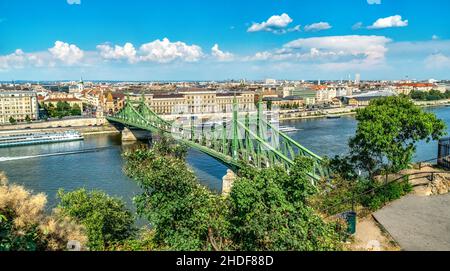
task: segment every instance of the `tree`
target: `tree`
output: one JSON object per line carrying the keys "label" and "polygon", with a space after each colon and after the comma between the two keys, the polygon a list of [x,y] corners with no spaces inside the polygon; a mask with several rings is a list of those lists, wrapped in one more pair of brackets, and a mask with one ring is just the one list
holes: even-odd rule
{"label": "tree", "polygon": [[358,124],[355,136],[349,140],[350,154],[353,163],[358,167],[365,170],[371,176],[384,170],[395,172],[405,168],[409,165],[416,148],[416,143],[421,140],[431,141],[431,139],[435,140],[444,135],[445,127],[445,123],[441,120],[437,119],[434,114],[425,112],[419,107],[414,105],[409,99],[402,97],[387,97],[371,101],[368,107],[362,109],[358,109],[356,117]]}
{"label": "tree", "polygon": [[82,114],[80,106],[78,104],[74,104],[71,109],[70,112],[71,115],[73,116],[77,116]]}
{"label": "tree", "polygon": [[26,115],[25,121],[28,123],[32,122],[31,121],[31,119],[29,115]]}
{"label": "tree", "polygon": [[88,239],[88,247],[92,250],[103,250],[113,243],[126,240],[133,236],[136,230],[134,227],[134,218],[131,213],[126,207],[124,202],[117,198],[111,197],[104,193],[99,191],[88,192],[84,189],[80,189],[75,191],[66,193],[62,190],[57,193],[60,200],[58,207],[64,215],[71,217],[86,228]]}
{"label": "tree", "polygon": [[227,223],[224,218],[227,209],[222,198],[214,194],[199,183],[194,173],[187,166],[183,157],[175,157],[166,153],[171,149],[164,147],[158,146],[152,149],[140,149],[125,154],[126,161],[125,172],[139,184],[144,193],[134,198],[138,214],[147,219],[155,230],[154,240],[159,249],[184,250],[221,250],[226,248],[225,240]]}
{"label": "tree", "polygon": [[340,250],[341,228],[339,223],[326,223],[308,204],[308,198],[316,192],[307,174],[312,168],[312,161],[304,158],[297,158],[294,165],[289,172],[280,167],[259,170],[251,167],[244,167],[235,181],[229,197],[220,196],[210,191],[199,183],[194,173],[187,166],[183,156],[173,157],[173,150],[177,149],[171,144],[167,147],[155,145],[152,149],[139,149],[125,154],[125,172],[139,184],[144,193],[135,198],[138,214],[146,218],[155,232],[153,238],[157,249],[185,250]]}
{"label": "tree", "polygon": [[13,125],[17,123],[16,119],[11,116],[9,119],[9,122]]}
{"label": "tree", "polygon": [[304,251],[319,250],[341,250],[342,230],[341,224],[333,222],[329,223],[324,221],[308,204],[309,197],[315,194],[316,190],[307,174],[313,168],[311,159],[297,157],[294,165],[288,173],[283,167],[276,167],[260,170],[247,168],[240,172],[240,176],[234,183],[230,196],[230,229],[235,246],[242,250],[258,251],[265,250],[300,250]]}

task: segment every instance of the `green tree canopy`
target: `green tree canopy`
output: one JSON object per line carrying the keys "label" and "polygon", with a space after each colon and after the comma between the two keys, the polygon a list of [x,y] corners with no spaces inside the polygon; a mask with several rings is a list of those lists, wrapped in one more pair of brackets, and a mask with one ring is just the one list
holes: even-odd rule
{"label": "green tree canopy", "polygon": [[136,180],[144,192],[135,198],[138,214],[148,219],[155,232],[154,240],[161,249],[186,250],[205,250],[220,249],[224,249],[224,241],[226,222],[223,217],[226,210],[223,199],[200,185],[194,173],[187,166],[183,159],[163,154],[171,149],[159,146],[151,150],[140,149],[125,155],[127,161],[126,172],[129,176]]}
{"label": "green tree canopy", "polygon": [[351,150],[350,154],[352,161],[358,167],[367,171],[371,176],[381,170],[397,171],[406,168],[411,161],[416,148],[416,143],[421,140],[431,141],[431,139],[435,140],[444,135],[445,127],[445,123],[437,118],[434,114],[423,111],[420,107],[414,105],[408,98],[402,97],[387,97],[371,101],[369,107],[358,109],[356,117],[358,124],[355,136],[350,139],[349,144]]}
{"label": "green tree canopy", "polygon": [[312,160],[300,157],[295,160],[295,164],[288,173],[284,168],[278,167],[259,170],[247,168],[240,172],[241,176],[235,182],[230,195],[231,212],[230,216],[232,239],[236,246],[242,250],[295,250],[308,251],[315,250],[337,250],[341,248],[342,228],[340,224],[335,222],[327,223],[308,205],[308,200],[316,191],[307,174],[312,168]]}
{"label": "green tree canopy", "polygon": [[118,242],[132,237],[136,230],[134,227],[134,218],[131,213],[126,207],[123,201],[117,198],[111,197],[104,193],[99,191],[88,192],[84,189],[80,189],[75,191],[66,193],[62,190],[57,193],[60,200],[58,207],[64,214],[74,219],[84,226],[85,226],[88,237],[88,245],[91,250],[103,250],[112,243]]}
{"label": "green tree canopy", "polygon": [[182,154],[175,158],[172,153],[181,153],[176,146],[163,144],[159,143],[152,149],[139,149],[125,154],[126,162],[125,170],[128,176],[136,180],[144,192],[135,198],[138,214],[148,219],[154,230],[154,240],[159,249],[189,250],[336,250],[340,248],[341,232],[340,223],[326,223],[308,204],[308,198],[316,192],[307,174],[312,167],[312,160],[299,158],[289,172],[280,167],[259,170],[249,167],[244,167],[235,181],[230,196],[226,197],[216,194],[200,184],[192,170],[188,168]]}

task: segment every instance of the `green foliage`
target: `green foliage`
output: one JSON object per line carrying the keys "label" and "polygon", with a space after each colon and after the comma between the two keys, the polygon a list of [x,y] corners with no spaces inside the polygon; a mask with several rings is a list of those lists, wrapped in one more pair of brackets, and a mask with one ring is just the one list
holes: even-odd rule
{"label": "green foliage", "polygon": [[125,171],[127,175],[136,180],[144,192],[135,198],[138,214],[148,219],[155,231],[154,241],[161,249],[178,250],[212,250],[216,244],[215,236],[220,236],[217,243],[218,249],[224,249],[221,245],[222,228],[227,225],[223,218],[226,209],[222,198],[214,194],[199,184],[194,174],[187,166],[183,159],[164,154],[168,150],[160,145],[156,145],[157,147],[151,150],[141,149],[134,152],[125,154],[126,164]]}
{"label": "green foliage", "polygon": [[427,91],[429,92],[423,91],[413,90],[410,94],[410,96],[413,100],[430,101],[446,99],[450,99],[450,91],[448,90],[444,93],[441,92],[437,90],[433,90]]}
{"label": "green foliage", "polygon": [[75,116],[80,115],[82,114],[80,106],[78,104],[74,104],[70,110],[70,115]]}
{"label": "green foliage", "polygon": [[154,231],[152,230],[143,229],[135,236],[137,237],[115,242],[113,242],[109,247],[105,248],[110,251],[150,251],[155,250],[154,237]]}
{"label": "green foliage", "polygon": [[28,123],[32,122],[31,121],[31,119],[29,115],[26,115],[25,121]]}
{"label": "green foliage", "polygon": [[367,193],[360,197],[359,201],[363,206],[368,208],[372,211],[375,211],[381,208],[387,203],[400,198],[405,195],[411,192],[412,188],[411,184],[407,180],[402,182],[394,182],[384,185],[379,183],[369,182],[366,190],[369,191],[374,191],[371,193]]}
{"label": "green foliage", "polygon": [[88,192],[84,189],[80,189],[75,191],[66,193],[61,189],[58,193],[58,197],[60,198],[60,202],[58,206],[64,214],[73,218],[80,223],[85,226],[89,240],[88,245],[91,250],[104,250],[109,244],[127,239],[133,236],[135,232],[134,223],[134,219],[130,211],[126,209],[124,202],[120,199],[111,197],[104,193],[99,191]]}
{"label": "green foliage", "polygon": [[323,221],[307,203],[308,198],[313,195],[316,191],[306,173],[312,168],[312,162],[305,158],[297,158],[295,165],[291,170],[290,174],[280,167],[258,170],[248,168],[240,172],[240,176],[235,182],[230,195],[231,212],[230,216],[232,239],[236,247],[242,250],[260,251],[265,250],[339,250],[342,236],[341,225],[337,223],[328,223]]}
{"label": "green foliage", "polygon": [[57,101],[56,108],[54,104],[50,103],[48,105],[44,105],[44,109],[45,109],[47,115],[53,118],[62,118],[68,116],[77,116],[82,114],[80,106],[77,104],[75,104],[71,107],[69,103],[64,101],[64,102],[59,101],[58,103]]}
{"label": "green foliage", "polygon": [[153,240],[156,248],[164,250],[330,250],[339,250],[343,231],[340,223],[328,223],[323,221],[308,204],[308,200],[316,191],[307,174],[312,167],[312,160],[299,157],[289,173],[284,169],[279,167],[260,170],[249,167],[244,167],[235,181],[229,197],[220,196],[200,185],[193,172],[187,166],[182,156],[175,157],[171,153],[175,149],[160,142],[151,149],[140,149],[125,154],[126,163],[125,172],[139,184],[144,193],[135,198],[138,214],[146,218],[150,223],[154,232]]}
{"label": "green foliage", "polygon": [[40,240],[39,231],[36,224],[25,229],[18,235],[13,222],[13,215],[11,212],[9,215],[0,213],[0,251],[36,251],[41,244]]}
{"label": "green foliage", "polygon": [[16,119],[12,117],[10,117],[9,120],[10,124],[14,125],[15,124],[17,123]]}
{"label": "green foliage", "polygon": [[366,170],[371,176],[385,169],[389,171],[395,172],[405,168],[409,165],[416,148],[416,143],[421,140],[431,141],[431,139],[435,140],[444,135],[445,127],[445,123],[441,120],[437,119],[433,113],[424,112],[421,108],[414,105],[409,99],[402,97],[387,97],[371,101],[369,106],[362,109],[358,109],[356,117],[358,121],[358,126],[355,136],[350,139],[349,144],[351,151],[351,161],[359,168]]}

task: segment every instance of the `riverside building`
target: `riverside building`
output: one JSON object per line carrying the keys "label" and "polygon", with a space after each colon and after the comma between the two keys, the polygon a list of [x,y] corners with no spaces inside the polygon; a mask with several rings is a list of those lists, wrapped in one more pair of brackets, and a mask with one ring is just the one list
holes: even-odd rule
{"label": "riverside building", "polygon": [[37,94],[36,92],[26,91],[0,91],[0,124],[10,123],[10,119],[14,119],[16,121],[25,121],[27,118],[27,115],[30,120],[37,120],[39,111],[38,105]]}

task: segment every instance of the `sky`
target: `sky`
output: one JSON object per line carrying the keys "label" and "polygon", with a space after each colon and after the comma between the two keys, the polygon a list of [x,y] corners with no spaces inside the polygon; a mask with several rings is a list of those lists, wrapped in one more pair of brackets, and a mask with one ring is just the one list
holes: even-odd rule
{"label": "sky", "polygon": [[450,79],[450,0],[282,0],[174,0],[170,1],[106,0],[0,0],[0,80],[74,80],[82,77],[86,80],[215,80],[241,79],[258,80],[268,78],[298,80],[348,79],[359,73],[363,80],[438,79]]}

